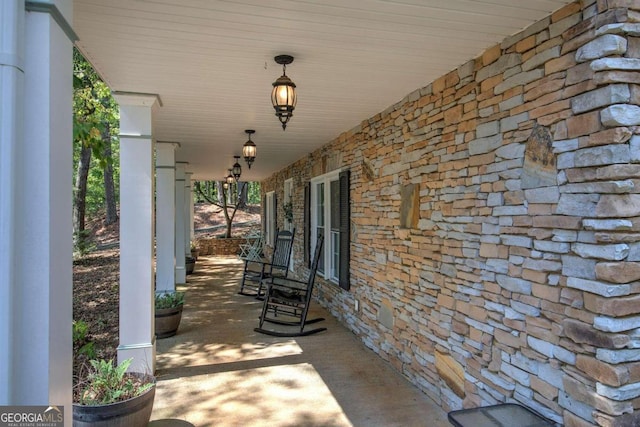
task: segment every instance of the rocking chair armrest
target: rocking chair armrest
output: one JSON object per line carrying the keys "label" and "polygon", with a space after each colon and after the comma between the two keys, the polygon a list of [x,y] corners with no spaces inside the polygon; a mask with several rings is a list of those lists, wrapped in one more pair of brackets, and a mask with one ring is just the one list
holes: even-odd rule
{"label": "rocking chair armrest", "polygon": [[261,259],[263,260],[247,260],[247,262],[252,262],[261,265],[263,274],[266,270],[267,272],[267,267],[269,267],[273,270],[281,270],[286,269],[286,266],[281,265],[273,263],[267,260]]}
{"label": "rocking chair armrest", "polygon": [[265,266],[272,264],[266,259],[262,258],[251,259],[253,258],[246,258],[245,261],[248,265],[250,263],[257,264],[261,265],[263,270],[264,270]]}
{"label": "rocking chair armrest", "polygon": [[308,286],[308,282],[290,278],[280,277],[270,277],[267,283],[269,287],[276,287],[292,289],[297,290],[306,291]]}

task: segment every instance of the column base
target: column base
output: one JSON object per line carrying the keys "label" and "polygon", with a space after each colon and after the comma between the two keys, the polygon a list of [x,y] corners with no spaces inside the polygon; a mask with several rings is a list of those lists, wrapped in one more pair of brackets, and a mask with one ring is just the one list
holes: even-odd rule
{"label": "column base", "polygon": [[130,358],[134,358],[129,368],[129,372],[139,372],[153,375],[155,372],[156,346],[155,335],[151,343],[126,344],[120,344],[117,349],[118,359],[118,363]]}
{"label": "column base", "polygon": [[183,266],[177,266],[175,269],[175,281],[176,285],[179,284],[185,284],[186,282],[186,268]]}

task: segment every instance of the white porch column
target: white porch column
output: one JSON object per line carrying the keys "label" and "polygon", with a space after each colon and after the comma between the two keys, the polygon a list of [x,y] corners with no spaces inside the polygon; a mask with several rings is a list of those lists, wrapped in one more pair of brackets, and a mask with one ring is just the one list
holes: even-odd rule
{"label": "white porch column", "polygon": [[175,151],[181,144],[174,142],[158,142],[156,144],[156,291],[175,291],[175,222],[176,214],[175,191]]}
{"label": "white porch column", "polygon": [[186,243],[185,250],[185,254],[190,257],[190,243],[194,238],[194,204],[193,191],[192,180],[193,172],[185,172],[185,201],[186,213],[185,232],[188,237]]}
{"label": "white porch column", "polygon": [[130,370],[141,372],[155,372],[154,292],[153,273],[154,247],[154,177],[152,127],[152,112],[160,102],[156,94],[116,93],[114,95],[120,106],[120,301],[118,363],[129,358],[134,358]]}
{"label": "white porch column", "polygon": [[191,215],[190,222],[190,230],[191,240],[195,242],[195,221],[194,223],[195,217],[195,185],[193,180],[191,180],[191,197],[190,204],[191,206],[190,211]]}
{"label": "white porch column", "polygon": [[7,379],[0,382],[0,405],[7,405],[15,403],[13,399],[15,383],[20,377],[13,375],[14,358],[17,354],[17,349],[14,343],[14,319],[20,311],[20,306],[14,311],[14,297],[17,290],[15,275],[17,270],[13,260],[17,258],[14,252],[16,226],[15,197],[18,183],[17,170],[17,152],[23,139],[24,104],[23,99],[24,77],[24,65],[21,58],[23,54],[24,14],[24,5],[22,1],[14,0],[5,2],[0,5],[0,158],[0,378]]}
{"label": "white porch column", "polygon": [[76,38],[69,24],[72,19],[72,1],[30,2],[26,7],[23,0],[0,1],[0,379],[0,405],[56,405],[65,407],[65,425],[71,425],[72,349],[71,331],[72,315],[72,237],[71,214],[72,127],[72,43]]}
{"label": "white porch column", "polygon": [[185,225],[186,221],[185,216],[186,211],[185,204],[185,168],[188,163],[184,162],[176,162],[175,199],[176,203],[175,234],[175,258],[176,262],[175,273],[175,282],[182,284],[186,283],[185,250],[185,242],[187,238],[185,231]]}

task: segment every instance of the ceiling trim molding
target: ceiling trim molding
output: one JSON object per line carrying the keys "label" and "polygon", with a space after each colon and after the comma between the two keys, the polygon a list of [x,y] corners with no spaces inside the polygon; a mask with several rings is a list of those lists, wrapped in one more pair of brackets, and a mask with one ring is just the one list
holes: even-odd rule
{"label": "ceiling trim molding", "polygon": [[[118,91],[113,91],[112,94],[120,104],[133,105],[152,106],[156,101],[161,108],[163,105],[161,98],[159,94],[151,93],[136,92]],[[121,100],[125,101],[127,102],[121,102]]]}
{"label": "ceiling trim molding", "polygon": [[48,13],[63,31],[72,43],[76,43],[79,39],[79,38],[67,20],[59,10],[56,5],[48,2],[33,0],[25,1],[25,10],[28,12],[33,12]]}

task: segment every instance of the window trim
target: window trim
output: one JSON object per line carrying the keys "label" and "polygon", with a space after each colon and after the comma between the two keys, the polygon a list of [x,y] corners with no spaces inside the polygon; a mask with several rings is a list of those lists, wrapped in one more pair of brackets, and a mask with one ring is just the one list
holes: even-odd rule
{"label": "window trim", "polygon": [[270,246],[274,247],[274,242],[276,231],[276,202],[275,191],[270,191],[265,194],[265,214],[266,218],[265,225],[265,243]]}
{"label": "window trim", "polygon": [[[331,282],[340,285],[340,265],[335,266],[336,276],[332,277],[332,268],[331,230],[332,226],[331,221],[331,202],[330,198],[331,182],[340,180],[341,173],[347,169],[338,169],[330,172],[310,179],[309,205],[310,219],[310,231],[317,229],[317,217],[316,213],[317,209],[317,185],[323,182],[325,195],[324,200],[324,216],[325,222],[324,227],[325,244],[323,250],[324,268],[323,272],[318,271],[318,275]],[[310,232],[310,243],[309,250],[315,247],[317,239],[315,232]],[[334,224],[333,229],[340,228],[340,224]]]}

